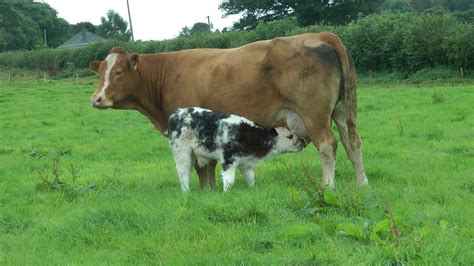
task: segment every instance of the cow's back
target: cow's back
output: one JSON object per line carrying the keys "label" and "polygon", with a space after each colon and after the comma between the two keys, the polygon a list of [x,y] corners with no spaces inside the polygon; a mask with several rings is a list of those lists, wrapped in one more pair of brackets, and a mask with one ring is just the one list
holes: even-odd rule
{"label": "cow's back", "polygon": [[296,36],[276,38],[272,40],[255,42],[238,48],[226,49],[193,49],[172,53],[173,65],[168,70],[165,87],[163,85],[163,108],[166,114],[178,107],[189,106],[199,106],[220,112],[238,114],[265,126],[285,126],[275,122],[279,109],[288,108],[292,109],[298,105],[302,98],[315,96],[322,99],[337,99],[341,77],[341,68],[339,60],[334,48],[320,40],[319,34],[305,34]]}

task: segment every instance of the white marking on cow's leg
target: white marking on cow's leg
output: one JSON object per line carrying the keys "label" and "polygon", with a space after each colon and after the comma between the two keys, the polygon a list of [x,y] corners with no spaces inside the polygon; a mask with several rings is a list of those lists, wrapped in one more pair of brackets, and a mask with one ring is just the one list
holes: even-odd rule
{"label": "white marking on cow's leg", "polygon": [[243,166],[239,168],[239,170],[243,176],[244,176],[249,187],[253,187],[255,183],[255,175],[254,171],[252,167],[245,167]]}
{"label": "white marking on cow's leg", "polygon": [[222,171],[223,188],[224,192],[227,192],[233,185],[235,181],[235,174],[237,167],[235,163],[234,164],[228,165],[225,170]]}
{"label": "white marking on cow's leg", "polygon": [[358,144],[354,151],[353,148],[352,150],[349,140],[347,125],[346,121],[345,108],[343,103],[339,102],[336,106],[333,113],[333,118],[336,123],[340,136],[342,142],[345,149],[347,155],[351,161],[355,172],[357,185],[360,186],[364,186],[368,185],[368,181],[364,170],[362,157],[360,137],[357,133],[357,142]]}
{"label": "white marking on cow's leg", "polygon": [[105,98],[105,92],[108,87],[110,83],[110,77],[111,71],[117,59],[118,54],[114,53],[112,53],[108,55],[105,60],[107,64],[107,68],[104,77],[104,84],[98,96],[100,96],[103,98]]}

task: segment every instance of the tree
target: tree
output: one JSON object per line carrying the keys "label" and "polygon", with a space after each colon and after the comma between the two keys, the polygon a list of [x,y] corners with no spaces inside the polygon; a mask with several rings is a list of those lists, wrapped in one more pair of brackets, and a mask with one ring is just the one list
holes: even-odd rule
{"label": "tree", "polygon": [[198,22],[194,24],[191,30],[192,33],[206,33],[210,32],[209,24],[201,22]]}
{"label": "tree", "polygon": [[95,26],[91,23],[86,21],[84,22],[80,22],[76,24],[71,25],[70,28],[70,33],[74,35],[78,33],[83,29],[85,29],[90,32],[92,33],[96,33],[96,26]]}
{"label": "tree", "polygon": [[415,11],[407,0],[390,0],[392,1],[387,1],[381,8],[381,10],[386,10],[390,12],[402,12],[400,13],[409,12],[413,12]]}
{"label": "tree", "polygon": [[46,3],[32,2],[24,1],[20,1],[14,4],[14,5],[17,10],[21,10],[23,14],[29,17],[35,22],[37,23],[39,30],[39,34],[41,37],[41,43],[43,43],[43,32],[46,31],[47,41],[47,45],[51,47],[57,47],[70,37],[69,28],[69,24],[63,19],[57,17],[57,11],[50,6]]}
{"label": "tree", "polygon": [[131,34],[128,28],[128,23],[117,13],[113,10],[108,10],[106,17],[101,17],[101,24],[97,28],[97,34],[105,38],[116,39],[127,41],[131,39]]}
{"label": "tree", "polygon": [[189,36],[197,34],[209,33],[211,32],[208,24],[206,23],[200,22],[198,22],[194,24],[192,28],[186,27],[188,26],[183,27],[179,35],[180,36]]}
{"label": "tree", "polygon": [[69,28],[69,24],[63,19],[57,17],[57,12],[46,3],[38,3],[31,0],[26,0],[22,1],[8,1],[0,3],[0,51],[24,49],[31,49],[44,45],[43,31],[46,30],[47,40],[48,46],[56,47],[70,37]]}
{"label": "tree", "polygon": [[219,9],[223,11],[225,15],[229,15],[242,14],[242,18],[234,24],[234,28],[239,29],[252,29],[256,27],[258,23],[263,21],[266,22],[284,18],[292,14],[292,9],[294,9],[296,1],[280,0],[223,0],[219,6]]}
{"label": "tree", "polygon": [[439,11],[443,10],[456,11],[464,12],[469,11],[474,9],[474,1],[470,0],[408,0],[411,7],[418,12],[422,12],[432,10]]}
{"label": "tree", "polygon": [[421,12],[425,10],[430,9],[434,7],[438,4],[439,4],[439,1],[431,0],[410,0],[410,4],[414,10],[418,11],[416,12]]}
{"label": "tree", "polygon": [[474,8],[474,1],[470,0],[444,0],[443,6],[447,9],[451,11],[464,11],[471,10],[471,12]]}
{"label": "tree", "polygon": [[374,0],[370,1],[358,0],[322,0],[318,1],[312,0],[224,0],[218,7],[227,15],[242,14],[242,18],[233,25],[237,29],[254,29],[259,22],[266,22],[278,19],[281,19],[292,16],[296,17],[299,24],[304,26],[314,24],[320,22],[336,25],[346,24],[356,19],[361,15],[366,15],[375,12],[385,0]]}
{"label": "tree", "polygon": [[13,50],[32,49],[38,42],[40,38],[38,34],[38,25],[29,17],[25,16],[20,12],[15,9],[12,3],[2,2],[0,5],[0,50],[1,52]]}

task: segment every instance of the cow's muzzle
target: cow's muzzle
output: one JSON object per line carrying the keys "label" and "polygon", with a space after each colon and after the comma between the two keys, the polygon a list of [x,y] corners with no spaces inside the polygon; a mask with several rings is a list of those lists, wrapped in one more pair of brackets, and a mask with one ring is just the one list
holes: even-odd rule
{"label": "cow's muzzle", "polygon": [[101,95],[95,95],[91,97],[91,103],[92,107],[97,108],[101,108],[101,109],[110,107],[112,106],[111,102],[106,99],[106,98]]}

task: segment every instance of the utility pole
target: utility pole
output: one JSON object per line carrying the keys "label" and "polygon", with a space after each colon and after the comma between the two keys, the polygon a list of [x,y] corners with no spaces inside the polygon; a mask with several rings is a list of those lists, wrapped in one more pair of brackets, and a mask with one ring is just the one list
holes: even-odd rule
{"label": "utility pole", "polygon": [[211,31],[210,17],[211,16],[206,16],[206,17],[208,21],[209,32],[210,31]]}
{"label": "utility pole", "polygon": [[133,43],[134,41],[134,37],[132,23],[130,11],[129,5],[129,1],[127,0],[127,6],[129,19],[130,27],[131,34],[132,40]]}
{"label": "utility pole", "polygon": [[43,33],[44,31],[44,41],[46,48],[47,46],[47,40],[46,29],[44,29]]}

